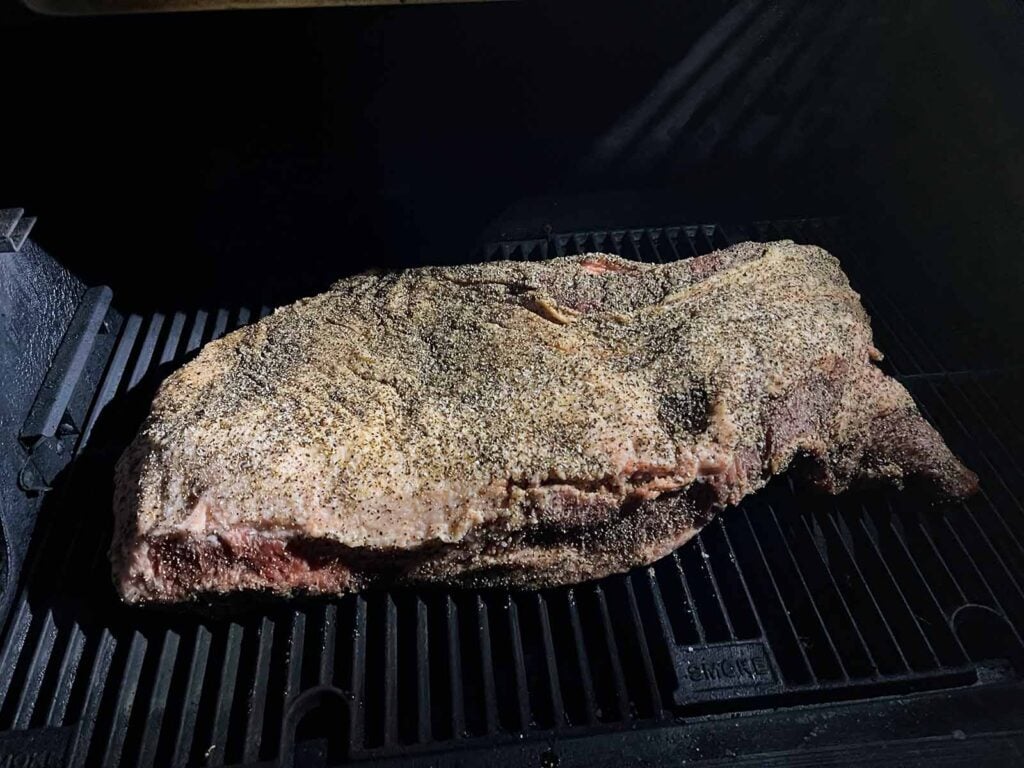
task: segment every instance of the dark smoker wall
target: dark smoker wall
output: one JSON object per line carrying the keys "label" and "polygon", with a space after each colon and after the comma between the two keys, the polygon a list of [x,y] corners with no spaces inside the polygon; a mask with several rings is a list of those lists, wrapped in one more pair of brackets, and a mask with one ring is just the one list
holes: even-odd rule
{"label": "dark smoker wall", "polygon": [[366,266],[466,259],[480,238],[564,228],[839,213],[858,214],[893,227],[907,245],[890,264],[896,291],[914,291],[914,273],[927,266],[946,288],[934,307],[973,318],[978,335],[1000,327],[983,352],[994,366],[1017,354],[1004,329],[1020,326],[1024,205],[1024,5],[1017,0],[874,2],[748,2],[502,2],[467,5],[77,19],[43,18],[6,3],[0,59],[9,82],[4,113],[0,205],[23,205],[40,217],[36,238],[89,283],[110,283],[121,306],[181,306],[270,287],[284,299]]}

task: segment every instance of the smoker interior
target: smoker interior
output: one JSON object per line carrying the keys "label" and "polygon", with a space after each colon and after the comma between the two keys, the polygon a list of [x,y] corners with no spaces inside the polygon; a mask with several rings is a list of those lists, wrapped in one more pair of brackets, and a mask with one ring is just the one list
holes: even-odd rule
{"label": "smoker interior", "polygon": [[[4,381],[3,577],[0,658],[0,753],[55,765],[325,765],[373,760],[396,765],[595,765],[766,762],[1007,765],[1023,761],[1024,643],[1024,416],[1021,359],[1019,139],[1024,123],[1014,92],[1024,14],[1016,2],[965,4],[695,3],[681,9],[648,2],[621,9],[527,3],[59,21],[8,11],[14,31],[0,54],[23,79],[0,201],[39,216],[30,238],[1,254],[9,357],[18,363],[17,381]],[[110,585],[108,561],[112,464],[136,431],[158,382],[210,340],[359,269],[605,251],[647,261],[685,258],[739,241],[784,239],[820,244],[838,256],[870,313],[886,371],[907,385],[924,413],[981,479],[982,493],[962,504],[935,506],[909,492],[861,491],[836,498],[798,494],[784,478],[717,519],[686,547],[648,568],[577,587],[536,592],[400,590],[297,603],[246,603],[218,613],[124,608]],[[739,658],[763,671],[756,682],[730,680]],[[27,232],[28,216],[7,213],[4,233]]]}

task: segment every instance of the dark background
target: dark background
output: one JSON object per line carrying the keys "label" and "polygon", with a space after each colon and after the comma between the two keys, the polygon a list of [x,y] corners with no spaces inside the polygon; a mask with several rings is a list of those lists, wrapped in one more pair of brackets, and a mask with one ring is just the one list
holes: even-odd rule
{"label": "dark background", "polygon": [[916,276],[927,269],[938,284],[933,312],[954,312],[986,339],[988,364],[1013,362],[1021,319],[1021,245],[1024,238],[1024,11],[1017,0],[875,2],[659,3],[531,2],[79,18],[43,17],[8,2],[0,14],[2,71],[9,75],[1,123],[0,206],[22,206],[40,217],[34,237],[89,284],[110,283],[120,308],[176,308],[215,303],[273,286],[276,300],[287,299],[366,266],[465,260],[482,240],[583,227],[629,226],[842,213],[891,234],[894,293],[922,291]]}

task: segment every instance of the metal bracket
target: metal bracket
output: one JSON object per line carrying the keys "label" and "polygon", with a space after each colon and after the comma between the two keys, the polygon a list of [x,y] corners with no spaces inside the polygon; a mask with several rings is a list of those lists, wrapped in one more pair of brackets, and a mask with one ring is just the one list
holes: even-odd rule
{"label": "metal bracket", "polygon": [[31,448],[44,439],[77,433],[78,428],[67,409],[76,385],[84,369],[107,314],[112,296],[110,288],[103,286],[88,289],[83,295],[34,402],[20,431],[19,437],[25,446]]}
{"label": "metal bracket", "polygon": [[23,208],[0,209],[0,253],[10,253],[19,251],[26,240],[36,221],[36,217],[25,217]]}
{"label": "metal bracket", "polygon": [[70,459],[80,432],[84,412],[80,396],[73,402],[77,386],[90,364],[98,338],[105,333],[112,293],[109,288],[103,286],[88,289],[83,295],[19,433],[19,439],[29,453],[18,477],[19,487],[28,494],[44,493],[50,489],[54,480]]}

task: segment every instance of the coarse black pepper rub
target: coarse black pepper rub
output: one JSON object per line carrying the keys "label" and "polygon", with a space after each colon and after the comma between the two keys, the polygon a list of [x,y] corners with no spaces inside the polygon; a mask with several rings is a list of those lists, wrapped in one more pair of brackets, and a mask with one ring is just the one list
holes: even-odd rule
{"label": "coarse black pepper rub", "polygon": [[813,482],[836,493],[857,480],[923,480],[943,497],[972,493],[977,479],[955,459],[900,385],[879,371],[867,316],[836,260],[820,248],[784,242],[743,244],[690,260],[656,266],[597,253],[536,263],[502,262],[355,276],[217,341],[163,383],[146,422],[117,467],[113,556],[116,584],[128,601],[173,601],[240,590],[341,592],[383,580],[428,580],[530,586],[579,581],[652,561],[689,539],[717,509],[738,501],[803,456]]}

